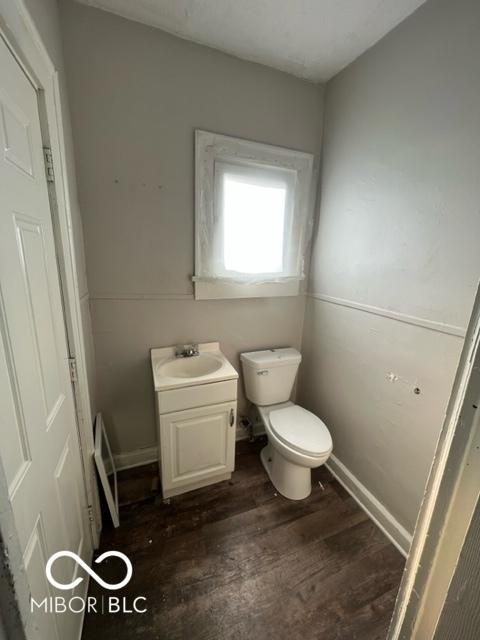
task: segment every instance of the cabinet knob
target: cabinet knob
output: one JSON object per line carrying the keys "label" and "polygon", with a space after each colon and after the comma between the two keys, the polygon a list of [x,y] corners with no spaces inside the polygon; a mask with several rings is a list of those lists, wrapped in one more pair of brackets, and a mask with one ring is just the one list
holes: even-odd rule
{"label": "cabinet knob", "polygon": [[235,418],[234,410],[233,407],[230,411],[230,415],[229,422],[231,428],[234,424]]}

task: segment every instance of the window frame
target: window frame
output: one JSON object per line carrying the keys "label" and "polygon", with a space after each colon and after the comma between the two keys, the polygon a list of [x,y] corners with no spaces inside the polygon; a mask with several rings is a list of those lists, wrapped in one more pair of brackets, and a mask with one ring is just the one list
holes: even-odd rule
{"label": "window frame", "polygon": [[[195,299],[210,299],[291,296],[299,295],[301,282],[304,277],[303,269],[306,246],[311,234],[314,190],[313,172],[314,156],[307,153],[218,134],[202,130],[195,130],[195,274],[193,278],[195,290]],[[232,165],[249,172],[256,166],[260,169],[276,169],[294,173],[295,186],[291,208],[288,233],[293,245],[294,260],[288,275],[263,274],[268,280],[256,282],[238,282],[226,272],[219,275],[205,276],[203,266],[213,261],[208,251],[213,252],[216,240],[214,231],[218,226],[218,213],[217,209],[219,181],[215,166],[217,162],[226,165]]]}

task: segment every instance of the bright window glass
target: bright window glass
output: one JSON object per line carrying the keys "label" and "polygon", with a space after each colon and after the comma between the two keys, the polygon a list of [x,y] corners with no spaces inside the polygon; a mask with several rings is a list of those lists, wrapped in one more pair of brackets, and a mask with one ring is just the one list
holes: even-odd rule
{"label": "bright window glass", "polygon": [[223,177],[223,253],[225,270],[248,274],[269,274],[282,273],[284,269],[284,247],[286,192],[286,186],[273,186],[253,183],[242,177],[226,173]]}

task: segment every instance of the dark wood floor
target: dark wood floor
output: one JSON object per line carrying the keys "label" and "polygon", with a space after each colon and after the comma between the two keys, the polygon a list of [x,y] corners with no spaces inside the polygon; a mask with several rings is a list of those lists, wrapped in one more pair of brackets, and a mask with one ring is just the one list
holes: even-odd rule
{"label": "dark wood floor", "polygon": [[[278,494],[268,480],[258,456],[261,445],[242,442],[237,445],[236,470],[231,480],[174,498],[166,506],[158,495],[155,465],[122,473],[120,485],[122,527],[116,530],[105,526],[100,552],[115,549],[126,553],[132,562],[134,573],[129,585],[116,594],[132,598],[138,595],[147,596],[147,614],[86,615],[83,640],[270,640],[385,640],[404,563],[402,557],[324,467],[314,472],[314,487],[310,498],[299,502],[289,501]],[[123,565],[111,559],[94,569],[108,581],[120,580],[124,573]],[[90,596],[108,595],[95,582],[91,581]]]}

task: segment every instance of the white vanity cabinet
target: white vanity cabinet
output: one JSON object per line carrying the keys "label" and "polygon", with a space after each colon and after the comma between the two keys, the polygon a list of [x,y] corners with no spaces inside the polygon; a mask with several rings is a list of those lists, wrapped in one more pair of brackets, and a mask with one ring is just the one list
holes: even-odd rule
{"label": "white vanity cabinet", "polygon": [[168,497],[209,484],[230,478],[234,467],[235,445],[236,400],[226,403],[191,409],[160,415],[161,465],[162,488],[164,497]]}
{"label": "white vanity cabinet", "polygon": [[[212,372],[211,381],[202,383],[205,376],[183,379],[175,384],[170,377],[167,385],[157,373],[163,369],[157,363],[161,361],[157,352],[157,360],[154,364],[153,353],[164,350],[152,350],[152,362],[154,373],[157,421],[159,436],[159,463],[163,498],[167,498],[221,481],[229,479],[234,468],[237,413],[237,373],[227,360],[222,374],[215,376]],[[192,359],[191,363],[185,363],[185,367],[200,368]],[[219,354],[218,343],[210,343],[201,347],[216,345]]]}

